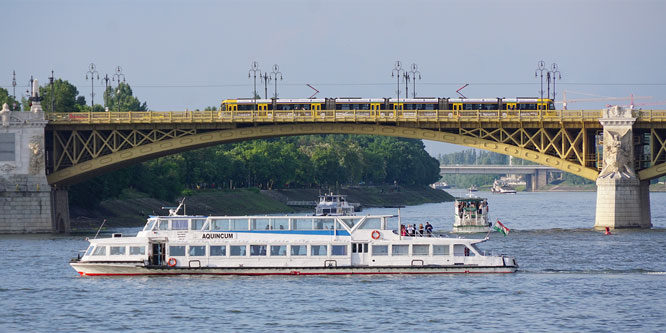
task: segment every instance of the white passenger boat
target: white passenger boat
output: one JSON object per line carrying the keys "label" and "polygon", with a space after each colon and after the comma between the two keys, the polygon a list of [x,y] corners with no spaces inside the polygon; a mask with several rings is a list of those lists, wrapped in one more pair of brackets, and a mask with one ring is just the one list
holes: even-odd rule
{"label": "white passenger boat", "polygon": [[315,209],[315,215],[320,216],[335,216],[354,215],[354,207],[347,200],[345,195],[337,195],[330,193],[331,194],[319,195],[319,201]]}
{"label": "white passenger boat", "polygon": [[72,260],[71,265],[81,276],[140,275],[300,275],[468,273],[514,273],[518,267],[515,258],[501,255],[488,254],[478,248],[477,244],[487,241],[488,237],[481,239],[467,239],[433,235],[402,236],[398,232],[398,221],[393,215],[339,216],[171,216],[150,216],[145,226],[134,238],[115,234],[111,238],[89,239],[90,244],[83,256]]}
{"label": "white passenger boat", "polygon": [[488,213],[488,203],[486,198],[473,197],[470,193],[470,196],[465,198],[459,197],[455,198],[454,205],[454,216],[453,233],[485,233],[491,231],[492,222],[489,222]]}
{"label": "white passenger boat", "polygon": [[497,180],[495,180],[491,189],[492,194],[493,193],[510,194],[516,194],[516,190],[511,187],[505,183]]}

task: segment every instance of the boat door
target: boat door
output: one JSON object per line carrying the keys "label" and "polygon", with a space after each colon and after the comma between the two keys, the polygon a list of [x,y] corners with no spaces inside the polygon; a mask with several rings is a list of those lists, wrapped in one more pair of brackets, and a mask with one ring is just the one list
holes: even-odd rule
{"label": "boat door", "polygon": [[166,252],[166,247],[165,243],[151,243],[150,265],[162,266],[166,265],[166,258],[165,260]]}
{"label": "boat door", "polygon": [[369,247],[368,243],[360,243],[352,242],[352,250],[351,263],[353,267],[359,265],[363,266],[367,266],[369,262]]}

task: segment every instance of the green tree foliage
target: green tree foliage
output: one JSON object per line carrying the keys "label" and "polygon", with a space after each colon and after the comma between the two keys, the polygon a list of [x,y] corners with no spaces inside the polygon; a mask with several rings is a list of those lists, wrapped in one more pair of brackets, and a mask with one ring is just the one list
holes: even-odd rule
{"label": "green tree foliage", "polygon": [[[420,140],[367,136],[324,135],[314,136],[287,137],[249,141],[204,148],[168,156],[153,160],[102,176],[70,187],[73,202],[97,203],[101,200],[118,196],[122,189],[130,186],[139,191],[160,199],[171,200],[180,195],[184,189],[256,187],[265,189],[284,188],[322,187],[327,189],[346,184],[392,184],[396,182],[400,185],[429,184],[439,180],[439,163],[426,152]],[[98,186],[110,188],[92,194]],[[112,179],[119,179],[115,184]]]}
{"label": "green tree foliage", "polygon": [[19,102],[11,95],[10,96],[8,90],[4,89],[5,88],[0,88],[0,109],[4,103],[8,104],[10,110],[16,110],[16,111],[20,110],[21,106]]}
{"label": "green tree foliage", "polygon": [[141,103],[138,98],[134,97],[130,85],[124,82],[120,82],[117,87],[108,87],[104,93],[104,99],[105,103],[109,109],[109,111],[147,111],[148,109],[146,102]]}
{"label": "green tree foliage", "polygon": [[[50,112],[68,112],[66,113],[82,111],[82,109],[85,105],[85,98],[82,96],[78,96],[79,92],[77,88],[66,80],[56,79],[52,87],[49,83],[39,87],[39,92],[42,99],[41,103],[43,111]],[[52,111],[52,96],[55,96],[55,109]]]}

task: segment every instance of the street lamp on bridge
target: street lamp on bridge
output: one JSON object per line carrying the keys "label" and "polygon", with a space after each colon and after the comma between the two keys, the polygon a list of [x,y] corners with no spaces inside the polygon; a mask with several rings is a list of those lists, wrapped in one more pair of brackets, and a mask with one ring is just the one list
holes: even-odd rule
{"label": "street lamp on bridge", "polygon": [[121,77],[123,82],[125,82],[125,76],[122,72],[122,70],[121,66],[117,66],[113,75],[112,81],[116,81],[117,83],[116,97],[117,101],[117,110],[119,113],[120,101],[120,95],[119,97],[120,91],[119,86]]}
{"label": "street lamp on bridge", "polygon": [[[537,69],[535,71],[535,77],[540,76],[541,85],[540,86],[540,98],[543,99],[543,71],[546,70],[545,63],[542,59],[538,63]],[[538,72],[541,74],[540,75],[536,73]]]}
{"label": "street lamp on bridge", "polygon": [[277,76],[279,73],[280,77],[280,80],[284,80],[283,79],[282,73],[279,70],[279,66],[276,64],[274,64],[272,68],[272,72],[269,74],[271,75],[275,85],[274,97],[276,100],[278,96],[277,91]]}
{"label": "street lamp on bridge", "polygon": [[268,84],[271,80],[271,76],[266,72],[265,71],[262,75],[260,72],[259,77],[262,81],[263,80],[265,91],[265,97],[267,100],[267,86]]}
{"label": "street lamp on bridge", "polygon": [[560,79],[561,81],[561,74],[558,69],[558,65],[555,63],[554,62],[551,66],[551,70],[548,73],[550,78],[551,77],[552,77],[553,83],[553,100],[555,100],[556,96],[555,83],[556,79]]}
{"label": "street lamp on bridge", "polygon": [[416,98],[415,82],[417,77],[416,75],[418,74],[418,78],[420,81],[421,77],[421,74],[418,68],[417,64],[413,63],[410,67],[411,69],[408,71],[406,75],[411,75],[411,79],[413,84],[413,98]]}
{"label": "street lamp on bridge", "polygon": [[257,72],[261,73],[261,72],[258,66],[258,62],[257,61],[253,61],[251,65],[251,67],[248,73],[248,78],[249,78],[253,75],[254,79],[253,104],[253,110],[257,109],[256,108],[256,95],[257,97],[256,84]]}
{"label": "street lamp on bridge", "polygon": [[88,80],[88,74],[90,74],[91,86],[91,110],[93,106],[94,108],[94,85],[95,75],[97,80],[99,80],[99,74],[96,70],[96,66],[94,63],[90,63],[89,68],[89,69],[86,74],[86,80]]}
{"label": "street lamp on bridge", "polygon": [[399,60],[395,62],[394,68],[392,71],[392,77],[397,77],[397,98],[398,100],[396,106],[396,112],[398,108],[397,105],[399,105],[400,89],[400,83],[401,75],[404,75],[404,70],[402,67],[401,60],[400,62]]}
{"label": "street lamp on bridge", "polygon": [[15,88],[17,84],[16,81],[16,75],[14,70],[13,73],[13,77],[12,81],[13,91],[13,100],[14,100],[13,104],[12,111],[16,111],[16,97]]}

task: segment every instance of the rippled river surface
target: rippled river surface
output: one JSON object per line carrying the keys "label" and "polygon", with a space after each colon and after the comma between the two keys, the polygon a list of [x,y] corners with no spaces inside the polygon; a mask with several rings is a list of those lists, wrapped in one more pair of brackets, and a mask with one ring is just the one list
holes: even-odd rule
{"label": "rippled river surface", "polygon": [[[507,238],[495,233],[480,248],[516,256],[520,271],[514,274],[388,276],[158,277],[80,277],[68,264],[69,259],[88,246],[83,235],[56,235],[0,236],[0,251],[3,265],[0,274],[0,331],[204,331],[454,331],[583,331],[664,332],[666,323],[666,193],[651,193],[652,230],[620,230],[609,236],[593,231],[596,193],[524,193],[504,195],[479,192],[479,196],[488,196],[491,218],[500,220],[512,230]],[[428,220],[438,229],[451,230],[453,215],[453,202],[406,207],[400,211],[404,222],[422,223]],[[396,213],[396,209],[367,209],[363,213]],[[136,233],[137,229],[121,230],[126,234]]]}

